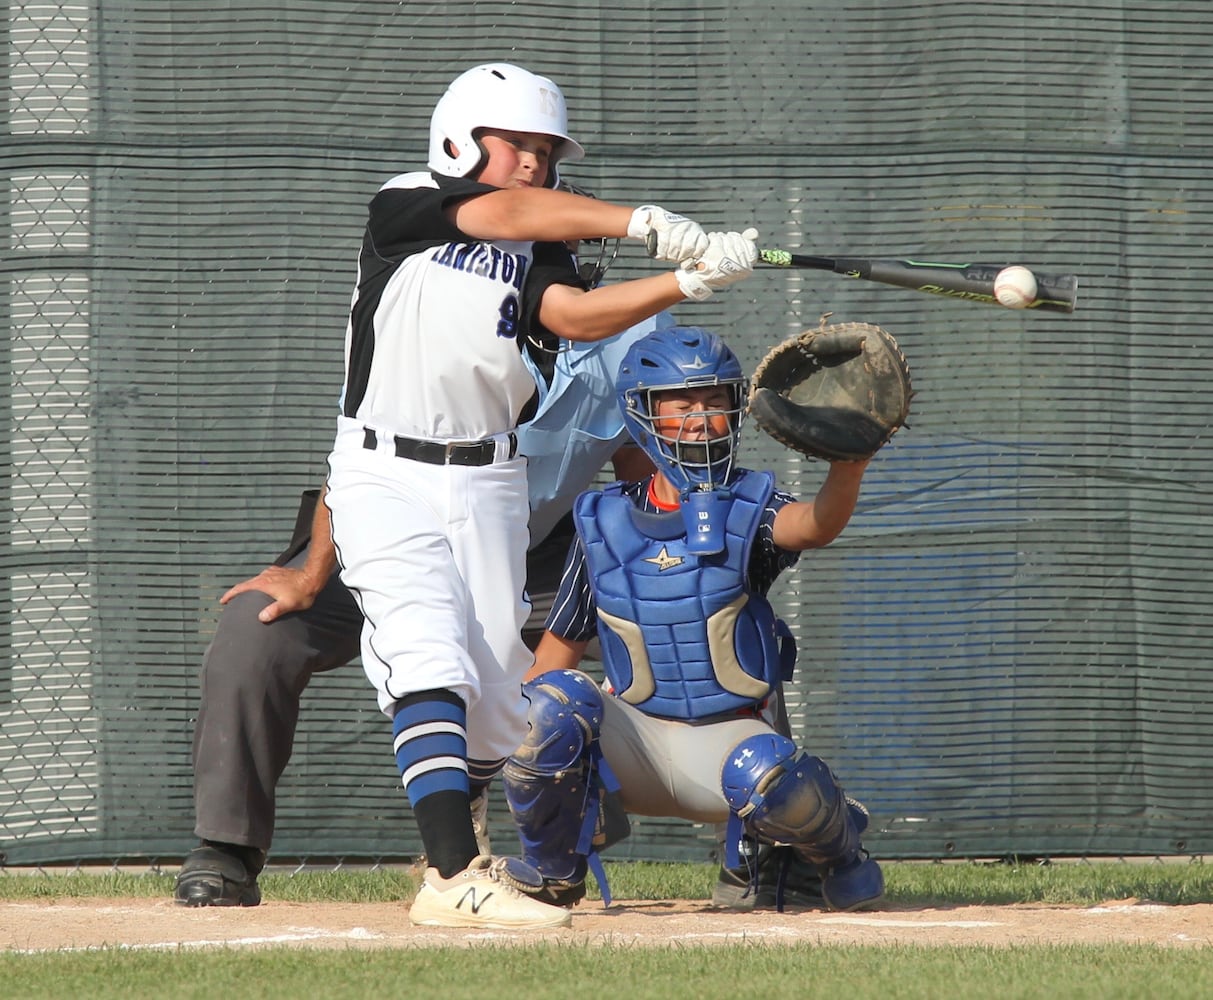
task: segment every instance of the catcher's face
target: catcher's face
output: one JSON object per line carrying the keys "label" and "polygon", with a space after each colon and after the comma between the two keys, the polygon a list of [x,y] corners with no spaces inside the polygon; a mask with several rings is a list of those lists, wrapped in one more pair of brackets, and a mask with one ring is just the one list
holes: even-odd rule
{"label": "catcher's face", "polygon": [[654,428],[658,435],[670,441],[689,442],[714,440],[731,436],[733,429],[731,415],[735,410],[732,390],[726,386],[712,386],[694,389],[682,389],[655,393],[652,399]]}

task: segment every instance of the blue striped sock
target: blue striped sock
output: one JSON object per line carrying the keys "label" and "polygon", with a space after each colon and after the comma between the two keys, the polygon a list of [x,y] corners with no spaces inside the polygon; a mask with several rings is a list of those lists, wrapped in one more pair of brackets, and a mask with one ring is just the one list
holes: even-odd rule
{"label": "blue striped sock", "polygon": [[393,747],[402,782],[414,811],[419,801],[437,792],[449,791],[469,793],[465,707],[458,697],[446,691],[430,691],[407,696],[398,703],[393,722]]}

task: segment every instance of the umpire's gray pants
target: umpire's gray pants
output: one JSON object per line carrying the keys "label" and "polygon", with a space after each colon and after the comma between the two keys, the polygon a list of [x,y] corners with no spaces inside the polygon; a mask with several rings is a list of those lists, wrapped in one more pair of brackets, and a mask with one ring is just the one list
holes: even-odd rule
{"label": "umpire's gray pants", "polygon": [[[269,850],[275,823],[275,787],[291,755],[302,694],[313,675],[348,663],[358,655],[362,617],[352,597],[334,572],[310,609],[285,615],[267,625],[256,617],[272,600],[260,592],[241,593],[225,605],[214,637],[205,654],[201,670],[201,706],[195,728],[193,748],[196,835],[203,839]],[[306,559],[306,549],[284,565],[298,569]]]}
{"label": "umpire's gray pants", "polygon": [[[256,616],[272,599],[255,590],[235,596],[223,609],[214,638],[206,650],[201,669],[201,704],[194,732],[193,752],[196,835],[202,839],[269,850],[275,828],[275,788],[290,758],[303,693],[313,675],[351,662],[359,653],[363,616],[335,570],[311,607],[265,624]],[[558,581],[569,538],[553,538],[528,554],[528,578],[544,589]],[[523,638],[532,648],[542,631],[542,613],[529,620]],[[299,569],[307,559],[307,548],[280,565]],[[537,609],[551,607],[551,594],[536,593]]]}

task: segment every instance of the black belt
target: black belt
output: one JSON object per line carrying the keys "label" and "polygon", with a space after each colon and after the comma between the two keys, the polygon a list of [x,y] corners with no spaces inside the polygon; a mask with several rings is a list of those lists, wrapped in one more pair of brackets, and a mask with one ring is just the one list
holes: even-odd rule
{"label": "black belt", "polygon": [[[491,438],[475,442],[445,443],[421,440],[396,435],[393,440],[397,457],[435,465],[450,465],[480,467],[493,464],[496,458],[497,441]],[[377,446],[377,435],[373,429],[364,428],[364,447],[373,451]],[[510,431],[508,458],[513,458],[517,451],[517,436]]]}

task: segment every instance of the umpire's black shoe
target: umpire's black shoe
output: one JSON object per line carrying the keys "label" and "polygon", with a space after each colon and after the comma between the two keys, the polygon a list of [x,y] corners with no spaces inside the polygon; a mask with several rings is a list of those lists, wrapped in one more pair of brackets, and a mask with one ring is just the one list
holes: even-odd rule
{"label": "umpire's black shoe", "polygon": [[176,904],[195,907],[210,906],[257,906],[262,900],[257,878],[265,864],[266,854],[255,848],[205,842],[187,855],[176,880],[174,896]]}

